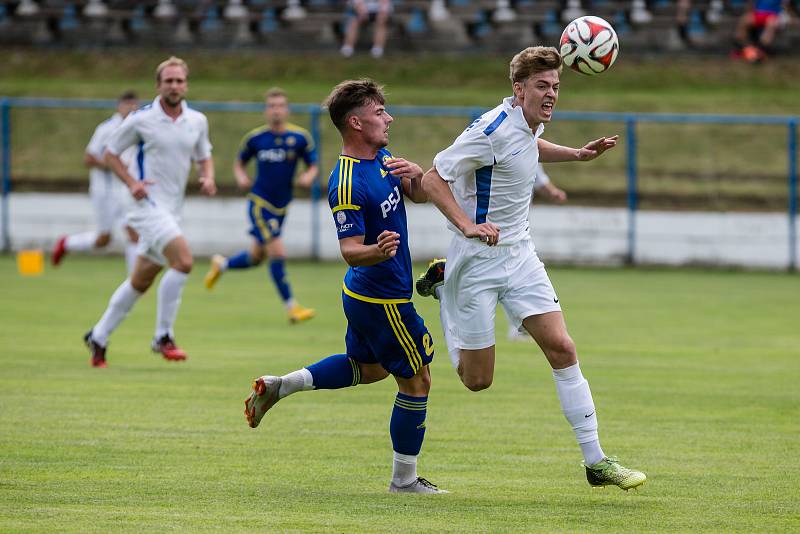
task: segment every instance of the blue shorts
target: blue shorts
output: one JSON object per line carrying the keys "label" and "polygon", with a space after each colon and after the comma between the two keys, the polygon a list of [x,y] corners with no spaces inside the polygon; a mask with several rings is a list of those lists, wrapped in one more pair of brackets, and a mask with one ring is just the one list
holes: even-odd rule
{"label": "blue shorts", "polygon": [[342,294],[344,314],[349,322],[345,338],[347,355],[358,362],[369,364],[378,363],[394,376],[410,379],[424,366],[433,360],[434,350],[432,338],[422,319],[417,313],[412,303],[387,304],[367,302]]}
{"label": "blue shorts", "polygon": [[281,209],[276,208],[267,202],[254,195],[248,195],[248,213],[251,223],[251,228],[249,232],[261,245],[266,244],[276,237],[280,237],[282,226],[285,216],[285,208]]}

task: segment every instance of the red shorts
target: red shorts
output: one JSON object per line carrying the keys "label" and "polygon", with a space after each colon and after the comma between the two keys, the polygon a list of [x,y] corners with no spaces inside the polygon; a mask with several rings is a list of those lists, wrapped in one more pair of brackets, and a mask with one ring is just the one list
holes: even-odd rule
{"label": "red shorts", "polygon": [[778,18],[778,14],[774,12],[770,11],[754,11],[752,15],[753,25],[759,28],[766,26],[770,22]]}

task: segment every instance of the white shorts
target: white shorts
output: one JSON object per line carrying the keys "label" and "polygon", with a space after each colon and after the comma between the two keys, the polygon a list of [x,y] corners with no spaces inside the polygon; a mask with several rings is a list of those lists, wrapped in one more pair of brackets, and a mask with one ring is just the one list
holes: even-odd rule
{"label": "white shorts", "polygon": [[167,261],[163,254],[164,248],[173,240],[182,235],[178,217],[154,204],[150,199],[146,198],[135,202],[134,206],[127,214],[128,224],[139,234],[139,241],[137,247],[137,254],[146,258],[160,265],[166,265]]}
{"label": "white shorts", "polygon": [[498,301],[502,304],[508,316],[511,326],[518,329],[525,318],[550,312],[561,311],[559,300],[548,277],[543,264],[539,259],[530,238],[511,245],[490,247],[478,241],[455,236],[449,247],[445,272],[445,283],[441,292],[442,320],[449,351],[453,353],[459,349],[481,349],[495,345],[495,314]]}
{"label": "white shorts", "polygon": [[98,232],[102,234],[111,232],[115,227],[127,224],[126,217],[126,212],[129,206],[128,201],[130,194],[124,184],[114,176],[109,174],[108,176],[91,178],[89,191],[94,213],[95,225]]}

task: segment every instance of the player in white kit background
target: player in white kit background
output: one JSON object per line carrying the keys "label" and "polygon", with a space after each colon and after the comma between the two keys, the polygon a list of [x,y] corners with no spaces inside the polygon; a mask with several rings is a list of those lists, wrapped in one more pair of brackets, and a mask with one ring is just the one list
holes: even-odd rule
{"label": "player in white kit background", "polygon": [[[129,224],[139,233],[138,256],[133,272],[115,291],[103,316],[84,338],[92,354],[92,366],[106,367],[105,353],[109,335],[122,321],[138,299],[149,288],[160,271],[167,267],[159,285],[156,326],[152,349],[168,360],[185,360],[187,354],[175,345],[173,327],[181,299],[182,291],[193,263],[192,253],[179,225],[186,185],[193,162],[198,165],[202,193],[216,195],[216,188],[207,119],[203,114],[188,107],[184,99],[188,88],[188,67],[182,59],[172,57],[158,65],[156,76],[158,94],[153,103],[131,114],[113,133],[107,147],[106,156],[109,166],[125,184],[135,202],[127,215]],[[141,149],[140,176],[131,176],[120,156],[128,147],[136,145]]]}
{"label": "player in white kit background", "polygon": [[[95,229],[60,237],[56,243],[51,254],[51,263],[57,267],[67,253],[104,248],[111,242],[113,228],[123,225],[129,240],[126,245],[125,254],[128,272],[132,270],[136,256],[136,244],[138,237],[135,231],[127,225],[125,214],[128,207],[129,194],[127,189],[114,175],[105,162],[104,153],[111,134],[138,105],[137,95],[131,91],[127,91],[119,97],[115,114],[97,126],[85,150],[84,162],[90,169],[90,198],[94,213]],[[132,147],[120,157],[133,173],[138,172],[136,159],[137,151],[136,147]]]}
{"label": "player in white kit background", "polygon": [[587,479],[592,486],[616,485],[625,490],[642,485],[646,479],[644,473],[622,467],[613,457],[607,457],[600,447],[596,412],[589,386],[580,370],[575,345],[567,331],[558,297],[536,252],[530,233],[528,215],[538,162],[591,161],[616,145],[618,136],[599,138],[578,149],[557,145],[541,139],[545,123],[550,122],[560,88],[561,57],[555,48],[531,46],[515,56],[510,65],[513,95],[475,121],[447,148],[436,155],[433,168],[423,176],[423,187],[430,199],[446,217],[454,234],[447,255],[446,266],[434,263],[418,284],[420,294],[439,296],[442,323],[451,359],[466,387],[473,391],[485,390],[492,384],[495,361],[495,314],[498,301],[503,306],[513,327],[523,327],[539,345],[551,366],[562,409],[573,430],[584,456]]}

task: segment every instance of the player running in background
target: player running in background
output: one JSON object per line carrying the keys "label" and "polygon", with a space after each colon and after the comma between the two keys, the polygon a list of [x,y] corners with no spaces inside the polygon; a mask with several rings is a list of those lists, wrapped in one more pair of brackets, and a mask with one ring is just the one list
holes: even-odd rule
{"label": "player running in background", "polygon": [[[286,253],[281,236],[281,230],[292,195],[294,176],[298,161],[302,158],[307,168],[297,177],[297,183],[306,189],[311,186],[318,172],[317,155],[312,136],[304,129],[288,122],[289,112],[289,102],[285,92],[277,87],[267,91],[265,113],[267,125],[252,130],[243,139],[238,157],[234,164],[234,174],[240,189],[248,190],[248,214],[252,226],[250,232],[254,239],[251,248],[229,258],[219,255],[213,256],[210,269],[204,278],[205,287],[212,289],[222,274],[229,269],[246,269],[260,265],[265,258],[269,258],[269,271],[278,292],[286,307],[289,319],[293,323],[307,320],[315,316],[315,311],[301,306],[294,300],[285,272]],[[246,165],[252,158],[256,159],[256,178],[254,183],[247,174]]]}
{"label": "player running in background", "polygon": [[[182,59],[172,57],[157,66],[156,77],[158,94],[153,103],[130,115],[113,133],[107,147],[106,157],[110,167],[127,186],[135,202],[128,214],[129,224],[139,233],[138,256],[133,272],[114,292],[102,317],[84,337],[92,355],[92,366],[105,368],[108,337],[122,321],[136,302],[148,289],[164,266],[169,266],[159,283],[156,327],[151,349],[169,360],[185,360],[187,354],[175,345],[173,327],[181,299],[182,291],[193,263],[192,253],[179,225],[186,184],[194,160],[201,168],[201,191],[209,196],[216,193],[207,119],[203,114],[188,107],[184,99],[188,86],[188,67]],[[119,156],[129,147],[139,144],[142,148],[142,174],[138,177],[132,177]]]}
{"label": "player running in background", "polygon": [[495,361],[495,312],[498,301],[503,305],[514,327],[524,327],[538,344],[551,366],[562,410],[572,427],[583,454],[587,479],[592,486],[616,485],[625,490],[641,485],[646,479],[645,474],[621,466],[615,459],[605,455],[600,445],[596,412],[589,386],[580,370],[575,346],[567,331],[559,301],[542,263],[537,256],[529,231],[529,208],[538,162],[586,161],[594,159],[616,145],[617,136],[599,138],[578,149],[556,145],[541,138],[545,123],[550,122],[558,97],[562,60],[555,48],[530,47],[517,54],[509,64],[513,95],[472,123],[450,146],[435,156],[433,168],[423,177],[423,189],[449,221],[449,227],[454,233],[447,256],[446,270],[443,262],[434,262],[416,286],[422,295],[438,295],[443,328],[453,364],[466,387],[473,391],[485,390],[492,384]]}
{"label": "player running in background", "polygon": [[[54,266],[58,266],[68,252],[87,251],[106,247],[111,241],[113,228],[119,224],[124,226],[129,239],[125,249],[125,254],[128,273],[132,271],[135,262],[137,234],[126,222],[125,215],[129,193],[122,183],[116,179],[105,161],[104,154],[109,137],[128,115],[138,107],[137,95],[133,92],[128,90],[119,97],[115,114],[97,126],[85,151],[84,162],[90,169],[90,185],[89,190],[91,202],[94,210],[95,230],[62,236],[57,241],[51,255],[51,261]],[[136,167],[136,147],[132,147],[121,156],[124,163]]]}
{"label": "player running in background", "polygon": [[328,197],[338,234],[341,254],[350,267],[344,278],[342,300],[348,324],[345,337],[346,353],[334,355],[281,377],[266,375],[255,380],[252,393],[245,403],[245,412],[249,425],[254,428],[278,400],[296,392],[317,389],[335,389],[376,382],[392,374],[399,385],[389,426],[394,455],[390,492],[444,493],[434,485],[417,475],[416,466],[424,435],[427,403],[431,383],[429,367],[434,351],[431,336],[412,303],[412,265],[407,239],[407,222],[403,195],[415,202],[425,202],[427,198],[421,188],[422,170],[418,165],[393,156],[384,148],[388,142],[388,128],[393,119],[385,110],[383,90],[371,80],[344,81],[336,86],[326,101],[332,121],[342,136],[342,153],[329,178]]}

